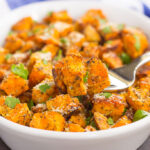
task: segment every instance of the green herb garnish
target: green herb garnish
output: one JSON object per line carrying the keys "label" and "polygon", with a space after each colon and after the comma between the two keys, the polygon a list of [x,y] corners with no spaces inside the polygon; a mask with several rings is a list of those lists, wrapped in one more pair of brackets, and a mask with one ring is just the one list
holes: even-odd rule
{"label": "green herb garnish", "polygon": [[43,64],[47,65],[48,63],[48,61],[44,59],[42,60],[43,62]]}
{"label": "green herb garnish", "polygon": [[150,113],[147,112],[143,110],[137,110],[134,115],[133,120],[133,121],[137,121],[149,115]]}
{"label": "green herb garnish", "polygon": [[79,101],[82,102],[82,96],[76,96],[76,99],[77,97]]}
{"label": "green herb garnish", "polygon": [[62,59],[62,52],[61,48],[58,52],[58,55],[53,59],[56,61],[58,61]]}
{"label": "green herb garnish", "polygon": [[50,11],[49,13],[48,11],[48,15],[49,17],[52,16],[53,12],[54,11]]}
{"label": "green herb garnish", "polygon": [[135,44],[136,45],[134,45],[136,49],[136,51],[139,51],[141,47],[140,39],[139,36],[135,35],[134,34]]}
{"label": "green herb garnish", "polygon": [[9,107],[13,109],[14,107],[15,109],[16,104],[19,104],[20,102],[21,101],[17,98],[9,96],[7,96],[5,100],[5,104]]}
{"label": "green herb garnish", "polygon": [[117,30],[123,30],[124,28],[124,24],[118,24],[117,28],[119,29]]}
{"label": "green herb garnish", "polygon": [[104,34],[107,34],[112,32],[111,27],[109,26],[107,26],[103,28],[102,31]]}
{"label": "green herb garnish", "polygon": [[13,34],[14,32],[13,31],[9,31],[8,34],[9,36]]}
{"label": "green herb garnish", "polygon": [[112,94],[108,92],[104,92],[99,94],[101,96],[105,96],[107,98],[111,97]]}
{"label": "green herb garnish", "polygon": [[61,43],[66,44],[68,42],[67,39],[63,38],[61,38],[60,41]]}
{"label": "green herb garnish", "polygon": [[8,61],[12,56],[12,54],[7,54],[5,57],[6,60]]}
{"label": "green herb garnish", "polygon": [[88,79],[88,75],[89,73],[88,70],[83,78],[84,83],[87,83]]}
{"label": "green herb garnish", "polygon": [[113,119],[110,117],[109,117],[107,121],[109,125],[113,125],[114,123]]}
{"label": "green herb garnish", "polygon": [[46,84],[40,85],[39,88],[42,93],[45,93],[50,87],[47,83]]}
{"label": "green herb garnish", "polygon": [[39,28],[37,28],[33,30],[34,35],[35,34],[39,32],[40,31],[42,30]]}
{"label": "green herb garnish", "polygon": [[121,115],[125,115],[125,114],[127,110],[127,108],[125,108],[123,114]]}
{"label": "green herb garnish", "polygon": [[114,42],[111,40],[109,40],[104,43],[108,44],[112,44]]}
{"label": "green herb garnish", "polygon": [[105,24],[107,22],[106,19],[105,19],[98,17],[98,19],[100,23],[101,24]]}
{"label": "green herb garnish", "polygon": [[34,105],[33,101],[31,100],[30,100],[27,105],[28,105],[28,107],[31,111],[31,109]]}
{"label": "green herb garnish", "polygon": [[13,64],[11,67],[11,71],[15,74],[21,77],[22,77],[22,78],[27,80],[29,72],[28,71],[24,66],[23,64],[19,64],[17,65]]}
{"label": "green herb garnish", "polygon": [[120,56],[121,60],[122,60],[123,64],[129,64],[131,62],[131,58],[127,53],[123,52]]}

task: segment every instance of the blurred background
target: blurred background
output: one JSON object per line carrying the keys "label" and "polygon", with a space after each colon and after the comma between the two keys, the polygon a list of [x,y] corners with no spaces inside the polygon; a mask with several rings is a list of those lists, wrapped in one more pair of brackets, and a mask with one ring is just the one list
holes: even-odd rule
{"label": "blurred background", "polygon": [[[138,11],[150,17],[150,0],[89,0],[90,1],[103,1],[107,3],[109,1],[109,3],[113,3],[122,6],[120,7],[125,7],[133,9],[136,11]],[[3,15],[7,13],[7,12],[24,5],[32,3],[44,1],[48,1],[48,0],[0,0],[0,16],[3,17],[5,16]],[[53,1],[54,0],[50,0],[49,1]],[[82,1],[80,0],[78,0],[80,1]],[[82,0],[83,1],[85,0]]]}

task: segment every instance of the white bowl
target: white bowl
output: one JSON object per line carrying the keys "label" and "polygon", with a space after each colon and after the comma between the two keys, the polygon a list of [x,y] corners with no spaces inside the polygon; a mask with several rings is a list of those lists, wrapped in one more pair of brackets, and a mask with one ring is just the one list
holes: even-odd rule
{"label": "white bowl", "polygon": [[[135,150],[143,143],[150,134],[150,117],[147,117],[141,120],[131,124],[121,127],[107,130],[91,132],[78,133],[74,133],[58,132],[42,130],[26,127],[12,122],[0,116],[0,136],[12,150],[59,150],[57,149],[66,150],[66,149],[77,150]],[[67,1],[65,2],[61,1],[61,2],[56,1],[54,2],[48,2],[36,3],[26,6],[19,8],[10,13],[4,18],[0,18],[0,45],[3,41],[8,32],[12,24],[23,17],[28,16],[32,16],[36,20],[41,19],[48,11],[55,10],[64,10],[64,9],[68,10],[72,17],[76,17],[80,16],[87,10],[93,8],[99,8],[103,10],[109,20],[119,23],[123,23],[139,27],[146,33],[150,33],[150,20],[144,16],[140,14],[127,9],[121,8],[116,5],[116,6],[105,4],[101,2],[78,2],[80,1],[74,2]]]}

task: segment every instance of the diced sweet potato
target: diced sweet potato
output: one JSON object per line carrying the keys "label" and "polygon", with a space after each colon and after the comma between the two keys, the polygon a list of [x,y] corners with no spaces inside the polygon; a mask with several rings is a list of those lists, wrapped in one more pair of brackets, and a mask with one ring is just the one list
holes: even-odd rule
{"label": "diced sweet potato", "polygon": [[150,90],[150,76],[146,76],[148,77],[144,77],[140,79],[139,78],[139,83],[138,83],[140,88],[142,88],[140,89],[146,88]]}
{"label": "diced sweet potato", "polygon": [[106,66],[99,60],[101,59],[96,58],[92,58],[88,61],[87,62],[87,67],[88,77],[87,81],[88,91],[89,94],[100,93],[102,90],[110,85],[110,82],[108,76],[108,72]]}
{"label": "diced sweet potato", "polygon": [[43,113],[36,113],[34,114],[30,123],[30,127],[41,129],[49,130],[58,131],[64,131],[65,124],[65,120],[63,116],[60,113],[51,111],[47,111]]}
{"label": "diced sweet potato", "polygon": [[6,56],[8,52],[9,51],[1,47],[0,48],[0,64],[4,63],[6,59]]}
{"label": "diced sweet potato", "polygon": [[0,96],[0,115],[4,117],[6,116],[11,109],[12,108],[10,108],[5,104],[5,100],[6,96]]}
{"label": "diced sweet potato", "polygon": [[102,25],[101,25],[99,29],[100,31],[101,36],[107,41],[108,40],[116,39],[120,37],[121,30],[118,29],[116,24],[110,23],[106,23]]}
{"label": "diced sweet potato", "polygon": [[72,24],[67,23],[59,21],[58,21],[54,23],[53,24],[54,28],[58,31],[61,37],[69,35],[67,34],[73,31],[73,29],[74,29]]}
{"label": "diced sweet potato", "polygon": [[140,89],[142,88],[129,87],[128,90],[128,95],[127,100],[130,105],[136,110],[141,109],[141,110],[150,111],[150,100],[149,93],[150,95],[149,89],[145,88]]}
{"label": "diced sweet potato", "polygon": [[105,130],[109,128],[109,125],[107,121],[107,117],[106,117],[102,114],[98,112],[94,112],[94,119],[97,126],[100,130]]}
{"label": "diced sweet potato", "polygon": [[142,54],[147,47],[148,49],[148,42],[147,38],[142,31],[141,31],[137,29],[129,28],[131,29],[127,29],[124,31],[123,38],[123,43],[126,51],[132,58],[136,58]]}
{"label": "diced sweet potato", "polygon": [[86,126],[85,115],[84,113],[77,113],[79,114],[72,115],[70,119],[69,118],[69,122],[73,123],[78,124],[82,127],[84,128]]}
{"label": "diced sweet potato", "polygon": [[122,116],[123,113],[126,105],[123,101],[123,98],[120,96],[115,95],[113,94],[108,98],[100,94],[96,94],[94,97],[93,102],[93,106],[92,111],[94,112],[98,112],[105,115],[106,116],[111,116],[115,121],[121,116]]}
{"label": "diced sweet potato", "polygon": [[66,127],[66,132],[85,132],[84,128],[83,128],[78,124],[69,123],[67,129]]}
{"label": "diced sweet potato", "polygon": [[52,71],[53,73],[54,80],[57,87],[61,93],[66,93],[66,89],[65,85],[63,81],[63,78],[62,71],[61,71],[63,66],[63,62],[59,61],[55,64],[55,66]]}
{"label": "diced sweet potato", "polygon": [[63,69],[62,67],[61,71],[62,69],[63,81],[67,88],[67,92],[72,96],[86,95],[87,89],[86,90],[86,85],[84,83],[83,79],[86,72],[83,60],[82,59],[80,56],[70,55],[66,57],[63,60]]}
{"label": "diced sweet potato", "polygon": [[137,72],[137,76],[138,78],[148,76],[150,76],[150,62],[149,62],[145,64],[139,68]]}
{"label": "diced sweet potato", "polygon": [[13,64],[26,63],[29,57],[29,53],[23,53],[17,52],[16,53],[15,52],[12,56],[5,61],[9,64]]}
{"label": "diced sweet potato", "polygon": [[42,60],[35,63],[37,64],[34,65],[32,70],[29,76],[29,85],[32,87],[39,83],[46,78],[53,79],[52,72],[52,64],[50,62],[44,63],[44,61]]}
{"label": "diced sweet potato", "polygon": [[32,95],[31,92],[27,91],[25,92],[20,95],[18,96],[20,97],[18,97],[21,103],[27,103],[32,99]]}
{"label": "diced sweet potato", "polygon": [[[55,94],[55,84],[53,80],[54,79],[49,79],[47,78],[45,79],[40,83],[33,87],[32,92],[32,99],[34,103],[39,103],[46,102],[50,97],[51,96]],[[43,90],[46,90],[44,91],[40,89],[43,85],[44,89],[45,87],[47,88]]]}
{"label": "diced sweet potato", "polygon": [[26,17],[22,19],[12,26],[12,29],[16,31],[29,30],[30,30],[33,24],[33,21],[31,17]]}
{"label": "diced sweet potato", "polygon": [[118,57],[116,53],[109,51],[111,52],[104,53],[102,56],[103,61],[112,69],[122,67],[123,65],[120,57],[119,56]]}
{"label": "diced sweet potato", "polygon": [[56,31],[58,30],[52,27],[48,27],[50,28],[47,28],[47,31],[45,28],[44,32],[43,32],[40,34],[36,35],[35,39],[36,39],[37,42],[42,43],[49,44],[60,45],[60,40],[59,42],[60,35],[58,31]]}
{"label": "diced sweet potato", "polygon": [[112,127],[113,128],[122,126],[132,123],[132,121],[125,115],[121,117]]}
{"label": "diced sweet potato", "polygon": [[110,51],[114,52],[119,55],[123,52],[123,44],[121,40],[119,39],[114,40],[106,41],[103,47],[103,52],[107,52],[106,53]]}
{"label": "diced sweet potato", "polygon": [[48,44],[46,45],[42,48],[43,53],[44,52],[50,52],[51,53],[51,57],[54,58],[56,55],[59,49],[60,48],[52,44]]}
{"label": "diced sweet potato", "polygon": [[29,125],[31,118],[31,112],[30,112],[28,107],[26,103],[22,104],[17,104],[14,109],[11,109],[6,116],[6,120],[7,119],[16,123],[18,123],[22,125]]}
{"label": "diced sweet potato", "polygon": [[79,21],[83,24],[90,24],[96,27],[97,28],[99,28],[100,25],[107,21],[106,18],[103,13],[100,9],[91,9],[89,10],[83,15]]}
{"label": "diced sweet potato", "polygon": [[69,41],[70,45],[74,45],[80,47],[82,46],[85,41],[85,36],[79,32],[75,31],[74,31],[70,33],[67,37]]}
{"label": "diced sweet potato", "polygon": [[13,36],[8,36],[6,39],[5,43],[4,44],[4,48],[5,48],[11,53],[13,53],[22,48],[24,44],[24,41],[17,37],[12,35]]}
{"label": "diced sweet potato", "polygon": [[87,25],[84,30],[84,34],[87,41],[90,42],[100,42],[101,40],[101,38],[99,34],[93,26],[89,25]]}
{"label": "diced sweet potato", "polygon": [[89,125],[90,126],[86,126],[85,131],[88,132],[95,131],[97,130],[93,127]]}
{"label": "diced sweet potato", "polygon": [[49,62],[50,60],[51,62],[52,56],[50,52],[34,52],[36,53],[32,53],[32,55],[31,55],[29,60],[28,69],[31,71],[34,65],[37,61],[44,60]]}
{"label": "diced sweet potato", "polygon": [[56,98],[50,100],[46,102],[46,103],[48,110],[53,111],[59,112],[63,115],[67,116],[70,115],[75,112],[79,112],[81,109],[81,105],[78,99],[76,98],[71,98],[67,93],[66,95],[62,95],[56,96]]}
{"label": "diced sweet potato", "polygon": [[33,112],[34,113],[41,113],[47,110],[46,104],[44,103],[41,103],[37,104],[37,105],[32,107],[31,109]]}
{"label": "diced sweet potato", "polygon": [[49,12],[48,14],[44,19],[45,22],[49,23],[50,22],[61,21],[69,23],[72,23],[72,18],[71,18],[66,10],[62,10],[64,11],[53,12]]}
{"label": "diced sweet potato", "polygon": [[28,84],[28,80],[26,80],[20,77],[19,76],[12,73],[9,74],[9,75],[4,78],[0,85],[0,89],[4,90],[8,95],[17,96],[21,94],[29,89]]}
{"label": "diced sweet potato", "polygon": [[90,58],[94,57],[99,58],[101,51],[101,45],[100,47],[97,43],[93,42],[88,43],[85,47],[84,45],[83,51],[80,52],[83,57],[87,57]]}

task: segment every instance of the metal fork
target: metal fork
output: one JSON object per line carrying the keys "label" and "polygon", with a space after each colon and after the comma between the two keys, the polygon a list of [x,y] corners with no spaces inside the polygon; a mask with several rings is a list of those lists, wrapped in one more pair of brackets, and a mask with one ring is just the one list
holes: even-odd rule
{"label": "metal fork", "polygon": [[149,61],[150,61],[150,52],[148,52],[144,54],[136,59],[131,63],[120,68],[115,69],[107,71],[109,72],[110,82],[111,82],[111,86],[110,86],[104,90],[107,91],[111,91],[122,90],[127,88],[133,84],[135,80],[136,76],[137,69],[142,65]]}

